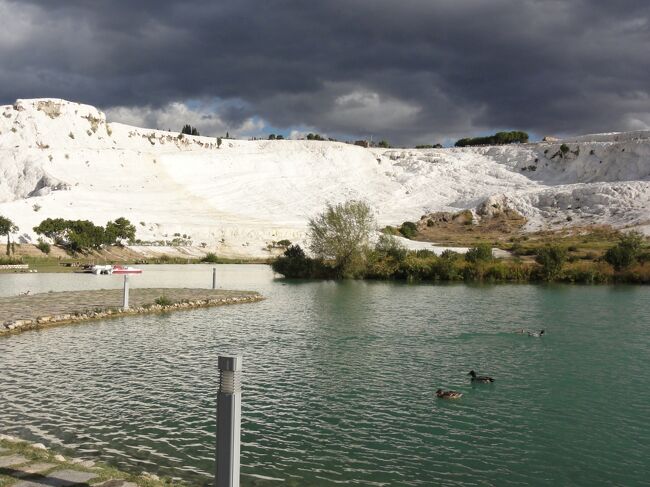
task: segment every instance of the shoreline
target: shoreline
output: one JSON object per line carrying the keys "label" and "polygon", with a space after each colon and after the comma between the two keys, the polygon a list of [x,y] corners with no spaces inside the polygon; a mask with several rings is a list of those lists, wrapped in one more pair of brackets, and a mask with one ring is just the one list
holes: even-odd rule
{"label": "shoreline", "polygon": [[65,456],[41,443],[35,443],[0,432],[0,487],[25,484],[34,485],[91,485],[99,487],[157,487],[183,485],[166,478],[161,478],[154,474],[145,472],[139,474],[126,472],[92,459],[83,457],[71,457]]}
{"label": "shoreline", "polygon": [[122,302],[122,290],[69,291],[0,298],[0,308],[5,309],[0,316],[0,337],[21,332],[68,324],[129,316],[163,313],[228,305],[253,303],[266,299],[256,291],[235,291],[185,288],[137,288],[130,291],[130,301],[132,305],[126,310],[117,304]]}

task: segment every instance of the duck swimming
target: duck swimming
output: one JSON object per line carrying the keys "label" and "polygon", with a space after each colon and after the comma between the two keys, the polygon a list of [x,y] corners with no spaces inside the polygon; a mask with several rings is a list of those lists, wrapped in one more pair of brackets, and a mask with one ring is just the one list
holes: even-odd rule
{"label": "duck swimming", "polygon": [[472,370],[467,374],[472,377],[471,380],[473,382],[478,382],[489,383],[494,382],[494,379],[488,376],[477,376],[477,375],[474,370]]}
{"label": "duck swimming", "polygon": [[542,337],[546,331],[543,329],[538,332],[528,332],[528,336],[533,337]]}
{"label": "duck swimming", "polygon": [[438,398],[445,399],[458,399],[462,397],[463,393],[456,391],[445,391],[441,389],[436,390],[436,395]]}

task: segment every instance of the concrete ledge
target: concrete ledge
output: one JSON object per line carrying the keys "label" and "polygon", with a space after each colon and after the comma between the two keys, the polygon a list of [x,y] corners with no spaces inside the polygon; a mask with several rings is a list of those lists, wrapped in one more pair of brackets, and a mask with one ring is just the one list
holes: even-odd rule
{"label": "concrete ledge", "polygon": [[179,288],[147,288],[130,290],[130,308],[126,310],[122,309],[122,290],[101,290],[60,292],[0,298],[0,335],[57,325],[126,316],[166,312],[234,304],[240,304],[256,302],[264,299],[259,293],[251,291],[237,291]]}

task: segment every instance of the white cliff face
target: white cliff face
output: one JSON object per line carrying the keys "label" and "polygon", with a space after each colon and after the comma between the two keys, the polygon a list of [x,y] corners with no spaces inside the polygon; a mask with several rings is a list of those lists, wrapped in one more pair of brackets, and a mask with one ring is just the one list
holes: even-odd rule
{"label": "white cliff face", "polygon": [[[265,256],[268,242],[286,239],[299,242],[304,236],[307,220],[322,210],[326,203],[363,198],[375,209],[381,225],[419,219],[424,212],[474,209],[492,195],[529,218],[528,229],[592,223],[639,227],[650,222],[650,132],[601,134],[548,143],[457,149],[368,149],[334,142],[225,140],[219,149],[215,138],[186,136],[178,139],[179,134],[107,123],[104,114],[93,107],[60,100],[40,100],[18,100],[14,105],[0,106],[0,213],[14,220],[21,229],[21,240],[27,242],[36,239],[31,229],[47,217],[89,219],[100,225],[123,215],[136,225],[141,240],[172,240],[175,234],[188,235],[195,245],[227,255]],[[563,142],[570,150],[561,152]]]}

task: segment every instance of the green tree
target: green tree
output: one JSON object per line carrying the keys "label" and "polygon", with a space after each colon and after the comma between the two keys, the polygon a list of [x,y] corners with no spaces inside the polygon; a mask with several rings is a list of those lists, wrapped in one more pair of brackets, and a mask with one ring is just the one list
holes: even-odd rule
{"label": "green tree", "polygon": [[620,236],[618,244],[614,247],[608,249],[604,256],[605,261],[612,265],[617,271],[623,270],[636,263],[642,249],[644,241],[643,235],[639,232],[633,231]]}
{"label": "green tree", "polygon": [[363,266],[370,236],[376,229],[376,221],[370,208],[365,202],[352,200],[335,205],[328,204],[325,211],[316,217],[309,220],[309,229],[310,249],[315,256],[332,262],[338,277],[352,276],[359,272]]}
{"label": "green tree", "polygon": [[102,247],[106,241],[106,236],[104,227],[95,225],[91,222],[86,220],[76,220],[52,219],[48,218],[40,223],[34,230],[37,234],[45,236],[52,239],[58,244],[63,246],[70,252],[75,253],[90,249],[98,249]]}
{"label": "green tree", "polygon": [[276,136],[275,134],[271,134],[268,136],[268,140],[276,140]]}
{"label": "green tree", "polygon": [[11,234],[17,232],[19,229],[19,227],[13,223],[13,221],[8,218],[4,217],[0,215],[0,235],[7,237],[6,255],[10,255],[12,247],[11,244]]}
{"label": "green tree", "polygon": [[390,145],[388,141],[386,140],[382,140],[378,143],[378,147],[383,148],[390,148]]}
{"label": "green tree", "polygon": [[567,252],[565,248],[554,245],[547,246],[537,250],[535,260],[541,267],[542,278],[548,281],[553,280],[559,276],[567,259]]}
{"label": "green tree", "polygon": [[119,217],[114,222],[110,221],[106,224],[105,235],[105,243],[108,245],[121,245],[125,241],[129,242],[135,240],[136,228],[130,221],[122,217]]}
{"label": "green tree", "polygon": [[520,131],[512,131],[508,132],[498,132],[494,135],[481,137],[459,139],[455,144],[456,147],[474,146],[481,145],[499,145],[517,143],[525,143],[529,141],[529,136],[526,132]]}
{"label": "green tree", "polygon": [[181,131],[181,134],[185,134],[195,136],[199,136],[200,134],[198,130],[194,127],[188,124],[187,124],[185,125],[184,125]]}
{"label": "green tree", "polygon": [[104,227],[98,226],[87,220],[68,220],[67,241],[67,248],[74,253],[80,252],[91,249],[100,249],[106,240],[105,231]]}
{"label": "green tree", "polygon": [[34,227],[33,229],[37,234],[42,235],[53,240],[56,244],[64,244],[68,227],[67,220],[60,218],[53,219],[47,218],[41,222],[38,226]]}

